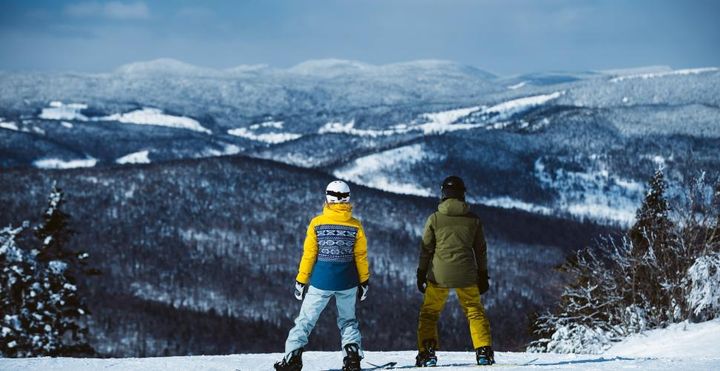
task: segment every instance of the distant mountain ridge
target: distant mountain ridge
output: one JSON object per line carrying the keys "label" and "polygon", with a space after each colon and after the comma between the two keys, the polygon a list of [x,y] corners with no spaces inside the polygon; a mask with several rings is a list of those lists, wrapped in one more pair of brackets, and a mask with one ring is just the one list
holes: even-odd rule
{"label": "distant mountain ridge", "polygon": [[[169,58],[129,64],[107,74],[60,74],[0,73],[0,167],[60,167],[116,165],[132,161],[159,162],[176,159],[242,154],[338,174],[360,171],[356,165],[383,153],[406,153],[403,149],[422,141],[420,161],[389,166],[353,180],[397,193],[405,189],[435,189],[436,174],[451,171],[462,172],[478,184],[478,201],[545,212],[579,215],[607,216],[628,222],[641,193],[634,184],[642,184],[656,166],[676,166],[679,178],[688,175],[690,161],[707,170],[717,169],[720,156],[720,71],[714,67],[674,70],[664,67],[633,68],[625,70],[533,73],[503,78],[473,67],[447,61],[430,60],[378,65],[338,59],[310,60],[285,69],[259,65],[217,69],[198,67]],[[632,188],[618,188],[617,184],[632,184]]]}

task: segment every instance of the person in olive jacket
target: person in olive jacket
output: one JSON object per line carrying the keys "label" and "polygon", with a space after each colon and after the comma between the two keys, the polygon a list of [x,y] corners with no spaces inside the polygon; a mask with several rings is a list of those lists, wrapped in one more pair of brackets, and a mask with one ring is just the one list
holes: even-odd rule
{"label": "person in olive jacket", "polygon": [[489,320],[486,316],[480,295],[488,291],[487,245],[485,241],[482,223],[478,217],[470,211],[465,199],[465,186],[461,178],[452,175],[444,180],[441,188],[442,198],[437,211],[428,217],[422,238],[417,276],[417,287],[425,296],[420,309],[418,331],[418,343],[419,353],[416,359],[416,367],[435,366],[437,362],[435,351],[439,346],[437,323],[448,297],[450,289],[455,289],[463,311],[468,319],[473,346],[476,351],[476,360],[479,365],[489,365],[494,363]]}

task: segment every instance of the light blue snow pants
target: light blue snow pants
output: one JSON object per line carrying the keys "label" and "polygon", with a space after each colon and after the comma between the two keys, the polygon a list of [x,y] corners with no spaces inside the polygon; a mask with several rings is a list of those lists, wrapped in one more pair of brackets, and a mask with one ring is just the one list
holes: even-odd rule
{"label": "light blue snow pants", "polygon": [[[295,320],[295,325],[290,331],[285,344],[285,353],[287,354],[298,348],[303,347],[308,343],[308,338],[322,312],[334,295],[338,312],[337,323],[341,336],[341,347],[345,356],[344,345],[352,343],[356,343],[362,350],[361,343],[361,336],[358,323],[355,314],[355,310],[357,287],[340,291],[335,291],[323,290],[310,286],[302,304],[299,315]],[[360,356],[363,357],[363,353],[360,349]]]}

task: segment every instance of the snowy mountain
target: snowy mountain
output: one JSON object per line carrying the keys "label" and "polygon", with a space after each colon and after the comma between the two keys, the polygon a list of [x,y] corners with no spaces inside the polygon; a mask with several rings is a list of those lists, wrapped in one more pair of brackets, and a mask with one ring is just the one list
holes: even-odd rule
{"label": "snowy mountain", "polygon": [[[660,370],[712,370],[720,367],[720,352],[716,345],[720,340],[720,321],[716,320],[698,324],[678,324],[666,329],[649,331],[620,343],[603,355],[571,355],[501,352],[495,352],[496,364],[490,368],[500,367],[504,370],[526,370],[531,369],[554,370],[606,370],[629,369]],[[242,370],[246,371],[271,369],[273,363],[282,358],[280,353],[267,354],[245,354],[220,356],[166,357],[162,358],[84,359],[59,358],[13,359],[0,359],[0,365],[5,369],[33,371],[73,370],[80,371],[93,371],[98,369],[155,371],[176,370]],[[361,364],[365,369],[396,362],[393,368],[413,368],[416,351],[369,351]],[[305,370],[337,370],[342,364],[342,355],[338,352],[306,352],[303,358]],[[438,352],[438,369],[467,370],[477,370],[478,366],[474,365],[474,352]]]}
{"label": "snowy mountain", "polygon": [[[0,73],[0,166],[7,168],[29,167],[52,168],[103,166],[127,163],[125,157],[142,152],[142,162],[161,162],[176,159],[241,154],[324,171],[348,180],[393,192],[437,197],[438,174],[453,172],[466,175],[474,185],[474,200],[491,205],[627,225],[642,194],[642,185],[657,166],[669,166],[678,182],[698,169],[720,169],[720,71],[714,67],[678,70],[662,66],[621,70],[574,72],[547,72],[500,78],[479,69],[446,61],[420,61],[382,65],[335,59],[308,61],[284,70],[263,66],[241,66],[225,70],[203,68],[168,59],[128,64],[108,74],[54,74]],[[388,164],[378,159],[407,154],[414,155]]]}
{"label": "snowy mountain", "polygon": [[[348,179],[355,194],[356,210],[374,241],[374,301],[403,299],[402,311],[360,309],[370,326],[398,325],[402,333],[384,331],[369,335],[371,343],[386,350],[403,350],[413,343],[415,311],[420,301],[413,284],[417,244],[424,217],[435,208],[441,179],[448,174],[460,174],[469,186],[468,198],[487,226],[494,283],[486,300],[501,350],[521,350],[527,342],[527,314],[547,308],[557,295],[564,277],[552,269],[577,250],[633,221],[650,176],[657,167],[664,167],[672,187],[701,170],[720,171],[720,71],[715,67],[679,70],[662,67],[607,71],[545,72],[503,77],[448,61],[420,61],[383,65],[341,60],[309,61],[284,70],[261,65],[216,70],[167,59],[129,64],[107,74],[41,74],[0,72],[0,204],[0,223],[7,225],[33,219],[54,179],[67,191],[73,227],[80,232],[72,242],[90,250],[108,272],[93,285],[96,346],[105,355],[221,354],[268,351],[267,338],[282,338],[293,318],[286,308],[296,304],[288,295],[286,282],[292,282],[306,222],[319,210],[323,187],[333,178]],[[314,350],[335,349],[334,325],[330,316],[320,324]],[[466,350],[464,327],[454,333],[447,349]],[[460,307],[449,304],[447,317],[462,324]],[[254,336],[239,336],[240,328],[262,337],[261,343],[253,343]]]}

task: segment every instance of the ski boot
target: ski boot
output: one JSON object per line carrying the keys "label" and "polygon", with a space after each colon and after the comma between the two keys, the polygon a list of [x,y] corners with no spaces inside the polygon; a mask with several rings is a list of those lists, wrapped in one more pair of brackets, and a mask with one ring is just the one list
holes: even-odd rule
{"label": "ski boot", "polygon": [[491,365],[495,363],[494,358],[494,353],[491,346],[485,346],[484,347],[480,347],[476,349],[476,361],[478,365]]}
{"label": "ski boot", "polygon": [[423,344],[426,350],[421,350],[416,357],[416,367],[435,367],[437,364],[437,358],[435,352],[437,345],[436,341],[433,339],[423,340]]}
{"label": "ski boot", "polygon": [[360,363],[361,359],[359,352],[359,345],[355,343],[345,344],[344,348],[346,355],[343,360],[343,364],[342,371],[360,371],[361,369]]}
{"label": "ski boot", "polygon": [[302,368],[302,356],[303,348],[298,348],[285,356],[281,361],[274,364],[275,370],[280,371],[300,371]]}

